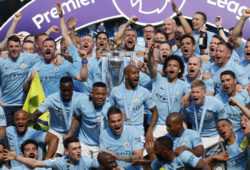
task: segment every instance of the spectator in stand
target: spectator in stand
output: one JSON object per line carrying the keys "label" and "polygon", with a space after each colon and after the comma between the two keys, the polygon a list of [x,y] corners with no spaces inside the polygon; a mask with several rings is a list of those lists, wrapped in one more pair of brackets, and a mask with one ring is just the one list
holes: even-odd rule
{"label": "spectator in stand", "polygon": [[104,22],[101,22],[99,26],[97,28],[97,33],[100,32],[106,32],[106,29],[104,25]]}

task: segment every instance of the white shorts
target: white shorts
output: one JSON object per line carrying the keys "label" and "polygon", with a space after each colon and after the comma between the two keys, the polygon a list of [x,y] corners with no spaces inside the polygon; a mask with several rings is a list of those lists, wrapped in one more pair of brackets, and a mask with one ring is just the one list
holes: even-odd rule
{"label": "white shorts", "polygon": [[83,143],[79,143],[81,144],[82,151],[82,155],[83,155],[89,158],[97,158],[98,152],[99,154],[100,147],[98,146],[93,146],[87,145]]}
{"label": "white shorts", "polygon": [[58,146],[56,152],[56,154],[59,154],[64,155],[64,151],[65,149],[63,144],[63,140],[62,139],[64,135],[61,134],[57,132],[52,129],[48,129],[50,130],[48,132],[58,137],[59,139]]}
{"label": "white shorts", "polygon": [[201,138],[204,148],[205,149],[219,142],[219,140],[220,136],[218,135],[219,136],[211,137],[201,137]]}
{"label": "white shorts", "polygon": [[166,135],[167,133],[166,125],[155,125],[153,132],[153,137],[156,138]]}

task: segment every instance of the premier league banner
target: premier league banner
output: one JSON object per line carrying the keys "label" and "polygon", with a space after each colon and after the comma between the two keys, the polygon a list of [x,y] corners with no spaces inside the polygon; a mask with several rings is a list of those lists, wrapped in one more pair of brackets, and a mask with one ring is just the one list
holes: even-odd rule
{"label": "premier league banner", "polygon": [[[94,23],[124,16],[126,18],[130,18],[133,14],[139,17],[138,24],[142,25],[149,24],[157,25],[162,23],[162,21],[166,18],[175,16],[171,6],[171,0],[33,0],[21,9],[23,16],[16,29],[16,33],[23,31],[26,31],[32,34],[35,34],[39,32],[44,32],[53,25],[59,26],[59,18],[55,6],[56,1],[61,1],[66,19],[71,16],[78,18],[78,29],[85,27]],[[250,8],[250,0],[175,0],[175,2],[185,17],[192,18],[195,12],[201,11],[207,14],[208,20],[208,24],[214,25],[216,16],[221,16],[223,20],[223,25],[225,29],[235,26],[241,16],[244,9]],[[13,17],[11,17],[0,29],[0,41],[2,41],[7,32],[7,31],[11,24]],[[246,38],[250,37],[250,20],[247,20],[243,30],[243,37]],[[61,34],[53,34],[51,38],[58,38]]]}

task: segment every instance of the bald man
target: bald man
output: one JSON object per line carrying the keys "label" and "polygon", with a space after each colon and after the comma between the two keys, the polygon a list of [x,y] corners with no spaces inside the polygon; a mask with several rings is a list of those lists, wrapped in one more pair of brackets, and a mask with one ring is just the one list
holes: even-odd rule
{"label": "bald man", "polygon": [[163,22],[163,27],[162,27],[166,34],[167,34],[168,40],[170,42],[171,46],[175,45],[176,43],[174,38],[174,34],[177,27],[175,20],[171,18],[166,18]]}
{"label": "bald man", "polygon": [[[194,56],[189,58],[187,68],[188,73],[189,74],[185,75],[185,81],[189,84],[189,88],[191,86],[191,82],[194,80],[202,80],[202,73],[203,69],[202,62],[200,58],[196,56]],[[206,86],[206,95],[210,95],[213,96],[214,92],[214,86],[213,79],[211,78],[207,78],[209,79],[204,80],[204,82]]]}
{"label": "bald man", "polygon": [[125,169],[117,165],[116,159],[110,154],[106,152],[100,152],[97,157],[98,162],[100,165],[100,170],[123,170]]}
{"label": "bald man", "polygon": [[173,139],[173,144],[174,142],[173,148],[178,155],[182,153],[182,152],[186,150],[192,152],[195,156],[200,157],[202,154],[204,150],[200,135],[195,131],[190,129],[184,129],[183,124],[183,115],[180,114],[176,112],[172,112],[174,113],[169,114],[166,120],[166,125],[168,133],[165,135]]}
{"label": "bald man", "polygon": [[158,113],[154,102],[151,98],[151,95],[148,90],[143,87],[139,85],[138,86],[140,76],[139,75],[139,71],[137,67],[130,65],[126,67],[125,66],[124,73],[125,82],[118,86],[112,89],[111,93],[110,94],[110,101],[111,105],[115,106],[121,109],[121,111],[125,113],[126,115],[126,119],[124,123],[127,125],[136,127],[138,129],[141,136],[144,136],[143,118],[144,112],[144,107],[149,108],[149,109],[152,113],[151,123],[147,131],[146,136],[146,140],[153,140],[153,129],[157,121],[158,117]]}
{"label": "bald man", "polygon": [[[7,138],[10,146],[13,147],[19,157],[23,154],[22,153],[20,149],[23,142],[24,141],[28,139],[32,139],[36,141],[37,143],[42,144],[48,144],[48,150],[46,155],[45,158],[46,159],[52,158],[57,148],[58,143],[58,139],[55,135],[30,128],[28,126],[28,115],[25,111],[19,110],[14,114],[14,122],[15,126],[11,126],[7,127],[6,132]],[[12,160],[11,163],[12,167],[14,167],[20,165],[20,163],[16,161]],[[42,153],[42,152],[42,148],[40,146],[39,148],[39,152]],[[40,159],[42,158],[42,154],[41,155]]]}

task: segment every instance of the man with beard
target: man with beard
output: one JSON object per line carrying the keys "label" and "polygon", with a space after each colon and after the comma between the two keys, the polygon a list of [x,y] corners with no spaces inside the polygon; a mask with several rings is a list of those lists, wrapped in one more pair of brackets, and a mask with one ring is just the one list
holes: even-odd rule
{"label": "man with beard", "polygon": [[182,112],[186,117],[188,122],[192,124],[192,129],[197,131],[198,133],[201,137],[204,148],[207,148],[212,145],[218,142],[219,141],[219,137],[218,133],[216,129],[216,122],[220,119],[227,118],[227,117],[223,103],[215,97],[213,96],[205,96],[206,91],[206,87],[203,81],[201,80],[194,80],[191,84],[191,93],[192,99],[191,103],[189,107],[183,109]]}
{"label": "man with beard", "polygon": [[227,70],[231,70],[235,72],[235,75],[238,81],[238,83],[246,89],[250,88],[249,87],[249,82],[247,76],[245,72],[241,66],[229,60],[232,53],[232,48],[229,44],[224,42],[221,42],[217,44],[216,55],[214,63],[211,66],[211,75],[213,79],[215,87],[215,94],[220,93],[221,93],[222,87],[220,78],[220,74],[224,71]]}
{"label": "man with beard", "polygon": [[53,60],[55,56],[56,50],[56,43],[53,39],[49,38],[48,38],[44,40],[43,45],[42,53],[43,53],[44,62],[41,62],[33,66],[30,70],[30,76],[28,80],[24,83],[23,88],[24,92],[28,93],[31,83],[34,77],[35,71],[39,72],[39,77],[46,97],[59,90],[58,88],[59,86],[60,79],[65,76],[70,76],[80,81],[86,81],[88,76],[87,60],[85,55],[82,57],[82,61],[81,68],[78,70],[75,66],[75,65],[65,60],[59,65],[58,66],[53,63]]}
{"label": "man with beard", "polygon": [[53,134],[59,138],[59,141],[56,153],[57,154],[61,156],[64,154],[64,149],[62,137],[67,134],[70,128],[73,118],[73,107],[76,103],[76,99],[79,94],[78,92],[73,92],[74,87],[72,78],[67,76],[68,77],[62,77],[60,81],[60,92],[52,93],[54,94],[49,95],[37,109],[30,117],[30,122],[31,120],[34,124],[36,122],[38,117],[39,117],[48,110],[49,110],[50,114],[50,126],[49,133]]}
{"label": "man with beard", "polygon": [[[156,38],[155,35],[156,37],[154,26],[149,24],[145,26],[143,30],[143,36],[145,43],[145,47],[148,47],[149,44],[153,44],[152,43],[154,39],[155,38],[158,40],[159,40],[158,38],[159,33]],[[166,36],[165,39],[164,41],[166,41]],[[163,36],[162,38],[164,38]],[[144,49],[143,51],[145,51]]]}
{"label": "man with beard", "polygon": [[242,111],[236,106],[232,106],[229,100],[230,97],[232,97],[244,106],[250,102],[249,99],[248,92],[245,90],[239,93],[236,90],[236,88],[237,80],[233,71],[227,70],[223,72],[222,72],[220,76],[222,87],[222,92],[217,94],[215,97],[216,97],[221,101],[222,101],[225,107],[225,110],[227,114],[227,117],[231,122],[234,128],[234,132],[239,132],[241,129],[240,123],[241,115]]}
{"label": "man with beard", "polygon": [[[24,141],[28,139],[34,139],[37,143],[42,144],[48,144],[48,150],[45,159],[49,159],[49,158],[53,157],[54,154],[57,148],[58,142],[58,138],[54,135],[48,132],[48,133],[33,129],[33,128],[28,127],[28,115],[25,111],[20,110],[15,113],[14,121],[15,119],[15,126],[10,126],[6,128],[6,133],[9,144],[12,147],[17,151],[17,155],[21,156],[22,154],[20,148],[20,147],[23,142]],[[19,166],[18,162],[14,161],[11,161],[11,162],[12,167]],[[39,152],[42,153],[42,151],[40,147]],[[39,159],[41,159],[42,155],[41,154]]]}
{"label": "man with beard", "polygon": [[[222,37],[218,35],[214,35],[211,40],[209,46],[209,57],[208,54],[204,59],[203,61],[205,64],[208,60],[206,59],[205,58],[208,56],[209,62],[210,63],[207,63],[209,66],[210,67],[206,70],[203,71],[210,72],[211,70],[211,66],[214,62],[216,55],[217,44],[220,42],[225,42],[225,41]],[[231,57],[229,58],[230,62],[232,62],[238,64],[239,64],[239,57],[237,53],[233,49]]]}
{"label": "man with beard", "polygon": [[157,170],[164,166],[165,169],[174,170],[181,168],[183,168],[183,164],[185,166],[190,166],[196,169],[208,170],[211,163],[216,160],[221,161],[226,161],[228,156],[225,151],[217,155],[207,158],[201,159],[197,157],[192,153],[188,151],[183,151],[180,155],[176,155],[176,154],[173,149],[173,142],[170,137],[166,136],[162,136],[162,137],[157,138],[153,145],[148,152],[151,153],[150,159],[154,162],[151,163],[151,167],[153,170]]}
{"label": "man with beard", "polygon": [[83,150],[82,154],[86,157],[92,158],[96,158],[99,150],[99,138],[100,132],[104,129],[105,125],[106,117],[108,109],[111,106],[107,103],[106,99],[107,95],[107,88],[105,84],[101,82],[97,82],[93,84],[93,89],[90,95],[82,94],[78,95],[75,100],[75,104],[74,108],[73,113],[75,113],[71,126],[67,134],[63,138],[64,140],[68,138],[73,135],[73,134],[77,129],[80,125],[80,130],[79,137],[81,145]]}
{"label": "man with beard", "polygon": [[[25,141],[24,141],[21,146],[22,156],[28,158],[36,159],[37,160],[39,155],[38,148],[38,144],[35,140],[29,139]],[[12,168],[12,170],[21,170],[19,169],[28,170],[33,170],[33,168],[29,167],[25,166],[27,165],[22,164],[16,167]],[[52,170],[49,168],[50,169],[44,168],[35,168],[35,170]]]}
{"label": "man with beard", "polygon": [[[185,80],[191,87],[191,82],[194,80],[201,80],[202,78],[202,68],[203,70],[201,58],[194,56],[190,58],[189,58],[187,67],[188,75],[185,76]],[[208,95],[213,96],[214,92],[214,86],[213,79],[211,78],[207,78],[209,79],[205,79],[204,82],[206,86],[206,95]]]}
{"label": "man with beard", "polygon": [[42,57],[43,56],[42,51],[42,44],[45,39],[49,38],[49,36],[45,33],[41,32],[35,35],[35,42],[36,52],[38,56]]}
{"label": "man with beard", "polygon": [[4,159],[4,154],[3,156],[4,152],[4,149],[7,149],[4,144],[0,143],[0,169],[3,170],[9,170],[10,168],[6,161]]}
{"label": "man with beard", "polygon": [[153,81],[154,86],[152,94],[152,98],[153,100],[156,104],[157,109],[159,113],[159,118],[157,122],[157,124],[154,130],[154,137],[159,137],[164,135],[167,133],[166,128],[165,122],[168,115],[169,114],[173,112],[179,112],[180,108],[180,102],[181,100],[189,90],[188,88],[188,84],[180,79],[183,73],[184,69],[184,65],[182,60],[179,56],[173,55],[171,55],[165,59],[164,65],[162,70],[163,74],[163,76],[158,73],[155,65],[154,64],[153,52],[151,50],[149,53],[148,68],[150,73],[150,77]]}
{"label": "man with beard", "polygon": [[181,47],[182,55],[180,55],[184,63],[185,67],[184,74],[183,76],[186,76],[188,74],[187,69],[188,61],[190,57],[195,56],[200,56],[197,54],[195,54],[195,47],[196,49],[195,43],[195,39],[191,36],[187,34],[186,34],[182,36],[180,41],[181,43]]}
{"label": "man with beard", "polygon": [[179,155],[184,151],[186,150],[192,152],[195,156],[199,157],[203,155],[202,154],[204,150],[204,148],[200,137],[196,131],[190,129],[186,129],[183,127],[184,117],[180,113],[174,112],[170,114],[169,114],[166,120],[166,125],[168,133],[165,135],[168,136],[173,140],[173,148],[178,155]]}
{"label": "man with beard", "polygon": [[107,54],[109,37],[107,33],[105,32],[99,32],[96,36],[96,53],[94,58],[94,56],[88,59],[88,81],[90,81],[93,83],[97,82],[101,82],[102,80],[102,71],[103,73],[104,69],[102,69],[102,56],[104,55],[106,56]]}
{"label": "man with beard", "polygon": [[[114,38],[114,40],[118,45],[122,44],[123,45],[125,50],[128,51],[134,51],[134,54],[132,55],[136,56],[137,50],[141,56],[142,51],[143,52],[144,52],[147,42],[151,42],[153,38],[154,32],[154,28],[152,32],[152,30],[153,26],[149,25],[147,32],[144,32],[144,37],[145,43],[146,43],[144,47],[136,44],[137,34],[135,30],[135,41],[130,39],[129,45],[127,44],[126,46],[126,31],[129,30],[134,30],[131,28],[131,24],[134,24],[137,20],[138,22],[138,17],[134,16],[131,16],[129,20],[121,27],[117,33]],[[147,28],[147,24],[146,26],[143,28]],[[132,42],[133,41],[135,42]]]}
{"label": "man with beard", "polygon": [[1,75],[0,79],[1,83],[1,97],[4,107],[3,106],[5,114],[7,126],[9,126],[13,125],[14,112],[22,108],[23,103],[24,105],[25,97],[26,97],[23,91],[22,87],[23,83],[27,80],[30,69],[33,65],[41,61],[40,59],[41,58],[36,55],[25,53],[20,52],[21,48],[21,45],[20,40],[17,36],[13,35],[14,36],[9,37],[7,42],[8,46],[9,57],[7,59],[1,58],[0,59],[0,71]]}
{"label": "man with beard", "polygon": [[227,163],[227,169],[230,170],[245,170],[247,166],[247,148],[243,148],[241,145],[242,142],[244,137],[244,134],[240,131],[237,133],[233,131],[233,126],[230,120],[226,119],[222,119],[217,122],[217,129],[220,136],[224,139],[224,143],[229,156],[229,158],[226,163]]}
{"label": "man with beard", "polygon": [[105,151],[111,154],[118,160],[118,165],[128,170],[140,169],[140,167],[138,166],[134,166],[131,164],[133,161],[142,159],[143,155],[143,144],[141,140],[140,135],[135,127],[124,125],[123,122],[124,122],[122,113],[120,109],[114,106],[113,106],[109,108],[107,116],[108,118],[108,122],[109,128],[108,128],[101,132],[100,137],[100,143],[101,147],[100,149]]}
{"label": "man with beard", "polygon": [[152,115],[151,122],[146,134],[146,142],[150,140],[153,140],[153,130],[158,118],[158,113],[155,105],[148,90],[143,87],[139,85],[138,86],[140,76],[139,75],[139,69],[134,66],[130,65],[126,67],[125,66],[124,73],[125,82],[118,86],[112,89],[112,90],[110,94],[110,99],[109,101],[112,106],[115,106],[121,109],[125,114],[126,118],[125,125],[127,125],[132,126],[137,128],[141,136],[144,136],[143,117],[144,111],[144,107],[146,107],[151,111]]}
{"label": "man with beard", "polygon": [[82,149],[78,139],[79,138],[71,137],[64,141],[65,153],[65,154],[67,154],[62,157],[58,157],[51,159],[43,161],[38,160],[31,158],[24,157],[17,155],[15,151],[9,152],[11,151],[5,150],[4,156],[5,160],[15,160],[20,162],[32,168],[41,167],[51,168],[59,170],[71,169],[80,170],[88,170],[92,168],[100,168],[96,159],[92,159],[81,156]]}
{"label": "man with beard", "polygon": [[[61,29],[62,36],[64,39],[66,47],[69,51],[69,53],[73,58],[73,62],[77,62],[81,61],[81,58],[79,54],[78,55],[78,50],[76,46],[73,43],[69,35],[67,27],[64,19],[62,7],[60,2],[57,2],[56,4],[57,12],[59,16]],[[80,49],[86,52],[87,54],[86,58],[87,57],[88,58],[92,57],[92,53],[94,48],[94,41],[92,36],[88,34],[86,34],[86,35],[82,37],[80,44]]]}

